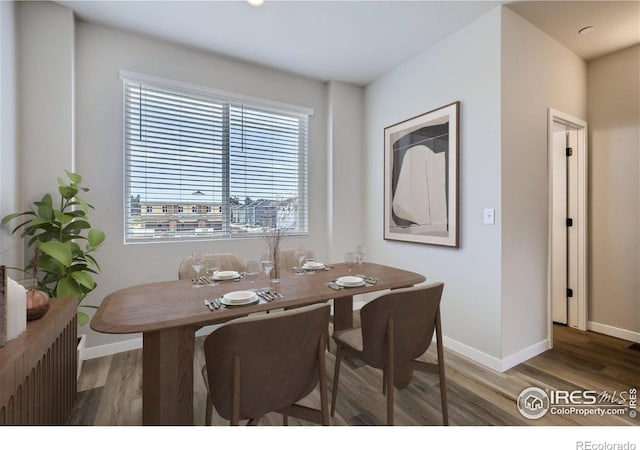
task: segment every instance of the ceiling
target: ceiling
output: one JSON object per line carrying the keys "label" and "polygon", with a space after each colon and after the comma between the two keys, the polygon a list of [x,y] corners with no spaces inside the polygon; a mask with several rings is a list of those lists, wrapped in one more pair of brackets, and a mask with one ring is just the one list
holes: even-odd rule
{"label": "ceiling", "polygon": [[[205,1],[56,1],[75,12],[80,19],[142,34],[203,50],[224,56],[268,66],[324,81],[337,80],[360,85],[366,85],[501,4],[506,1],[366,1],[266,1],[262,7],[252,7],[242,0],[228,1]],[[639,2],[593,1],[527,1],[513,3],[508,6],[586,60],[640,41]],[[579,36],[576,29],[586,25],[596,25],[596,30],[589,35]]]}
{"label": "ceiling", "polygon": [[[511,3],[508,7],[587,61],[640,42],[640,1],[524,1]],[[595,26],[594,31],[584,35],[578,34],[578,30],[587,26]]]}

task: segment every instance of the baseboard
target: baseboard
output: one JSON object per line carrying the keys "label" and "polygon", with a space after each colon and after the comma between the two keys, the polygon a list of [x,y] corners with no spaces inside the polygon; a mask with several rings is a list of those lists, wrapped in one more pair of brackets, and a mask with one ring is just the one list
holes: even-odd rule
{"label": "baseboard", "polygon": [[501,373],[521,363],[526,361],[531,358],[540,354],[551,348],[549,339],[545,339],[524,349],[518,351],[502,359],[502,368]]}
{"label": "baseboard", "polygon": [[[499,359],[474,348],[450,338],[443,336],[443,345],[444,347],[472,360],[499,372],[502,372],[502,361]],[[435,339],[435,333],[434,335],[434,341]],[[445,360],[446,362],[446,355]]]}
{"label": "baseboard", "polygon": [[142,348],[142,337],[129,340],[85,348],[83,353],[85,361],[86,360],[97,358],[112,355],[118,353]]}
{"label": "baseboard", "polygon": [[637,343],[640,343],[640,333],[603,324],[595,322],[589,321],[588,324],[588,329],[592,331],[604,334],[621,339]]}

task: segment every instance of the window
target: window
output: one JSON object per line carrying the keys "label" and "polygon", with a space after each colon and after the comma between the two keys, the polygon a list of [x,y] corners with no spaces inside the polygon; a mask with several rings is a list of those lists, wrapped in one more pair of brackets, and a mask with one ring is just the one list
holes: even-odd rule
{"label": "window", "polygon": [[[125,187],[125,242],[229,238],[262,234],[277,226],[292,234],[308,233],[307,184],[308,118],[312,111],[303,108],[232,96],[203,88],[194,87],[136,74],[123,73],[124,87]],[[131,202],[142,204],[175,204],[178,214],[167,218],[165,223],[156,216],[152,219],[140,214]],[[207,219],[206,228],[197,227],[184,209],[196,214],[199,208],[195,204],[212,213]],[[176,227],[169,227],[169,220],[177,221]]]}

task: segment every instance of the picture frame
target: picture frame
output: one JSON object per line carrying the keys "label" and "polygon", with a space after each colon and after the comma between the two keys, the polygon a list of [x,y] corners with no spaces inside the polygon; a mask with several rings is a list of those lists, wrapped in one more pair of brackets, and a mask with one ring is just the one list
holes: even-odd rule
{"label": "picture frame", "polygon": [[459,248],[459,125],[460,101],[452,103],[386,127],[384,131],[384,239]]}
{"label": "picture frame", "polygon": [[4,265],[0,265],[0,347],[4,346],[6,342],[6,286],[7,282],[6,277],[6,269]]}

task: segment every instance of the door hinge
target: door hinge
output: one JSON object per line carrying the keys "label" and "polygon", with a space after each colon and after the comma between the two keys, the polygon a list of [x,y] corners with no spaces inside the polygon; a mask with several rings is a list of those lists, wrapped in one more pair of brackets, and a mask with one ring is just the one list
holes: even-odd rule
{"label": "door hinge", "polygon": [[571,147],[567,147],[566,150],[566,156],[568,157],[573,155],[573,151]]}
{"label": "door hinge", "polygon": [[569,298],[573,297],[573,290],[571,288],[567,288],[567,297]]}
{"label": "door hinge", "polygon": [[572,227],[573,225],[573,219],[571,218],[567,218],[566,221],[566,226],[568,227]]}

